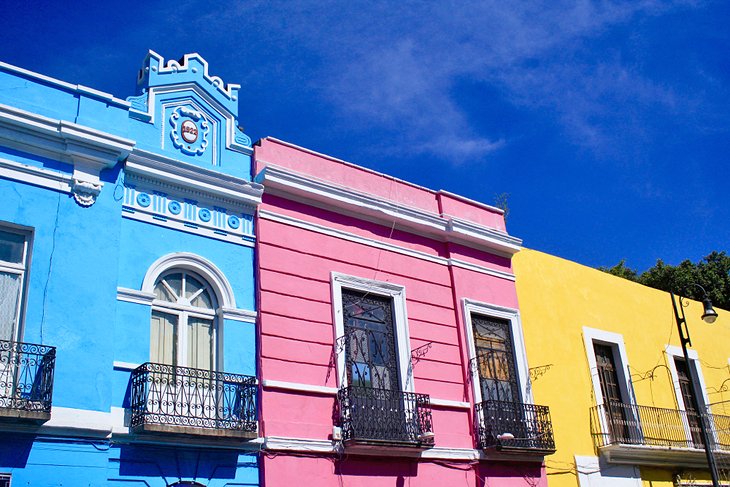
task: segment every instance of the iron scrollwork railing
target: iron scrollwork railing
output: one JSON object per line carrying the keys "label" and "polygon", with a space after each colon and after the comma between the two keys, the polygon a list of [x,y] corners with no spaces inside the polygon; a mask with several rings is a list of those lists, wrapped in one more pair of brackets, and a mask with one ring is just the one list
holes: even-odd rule
{"label": "iron scrollwork railing", "polygon": [[340,389],[338,395],[340,415],[340,425],[342,429],[342,438],[345,443],[350,441],[363,443],[402,444],[413,446],[432,446],[434,442],[432,415],[429,395],[365,387],[350,386]]}
{"label": "iron scrollwork railing", "polygon": [[[596,448],[617,444],[640,445],[674,448],[687,448],[704,449],[699,423],[700,419],[698,414],[681,410],[612,402],[607,405],[594,406],[591,410],[591,431]],[[730,416],[706,413],[705,419],[710,431],[710,435],[714,443],[713,448],[730,452]]]}
{"label": "iron scrollwork railing", "polygon": [[256,385],[255,377],[154,363],[145,363],[132,372],[131,407],[131,428],[147,425],[160,425],[238,431],[255,434],[257,430]]}
{"label": "iron scrollwork railing", "polygon": [[514,402],[487,400],[475,405],[478,439],[480,448],[494,448],[498,450],[532,452],[543,454],[555,452],[555,445],[549,407],[545,406]]}
{"label": "iron scrollwork railing", "polygon": [[52,398],[56,351],[55,347],[35,344],[0,340],[0,408],[35,413],[44,413],[50,415],[52,403]]}

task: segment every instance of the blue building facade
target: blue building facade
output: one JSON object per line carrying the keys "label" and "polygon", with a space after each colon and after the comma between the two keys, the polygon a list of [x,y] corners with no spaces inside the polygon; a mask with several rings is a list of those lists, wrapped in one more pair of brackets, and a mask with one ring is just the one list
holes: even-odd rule
{"label": "blue building facade", "polygon": [[256,355],[253,215],[261,198],[262,186],[251,182],[251,140],[238,127],[238,87],[209,74],[207,62],[195,53],[171,62],[150,51],[138,75],[136,95],[125,100],[78,85],[73,85],[0,63],[0,375],[0,486],[117,485],[259,485],[256,389]]}

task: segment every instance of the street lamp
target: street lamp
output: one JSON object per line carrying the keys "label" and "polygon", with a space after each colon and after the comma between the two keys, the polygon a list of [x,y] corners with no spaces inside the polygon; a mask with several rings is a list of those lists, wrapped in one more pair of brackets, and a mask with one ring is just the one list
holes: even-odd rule
{"label": "street lamp", "polygon": [[[692,397],[695,403],[693,406],[698,413],[699,419],[699,423],[706,456],[712,480],[713,487],[720,487],[717,468],[712,447],[711,439],[706,422],[707,416],[700,407],[697,397],[697,389],[690,365],[687,346],[691,346],[691,342],[685,316],[684,307],[688,304],[683,304],[681,296],[679,298],[679,308],[677,305],[677,300],[673,292],[670,292],[675,316],[679,332],[680,339],[685,362],[687,366],[689,383],[693,393]],[[694,283],[695,286],[701,289],[704,295],[703,300],[704,310],[702,318],[706,323],[711,324],[715,322],[718,316],[713,308],[706,290],[698,284]]]}

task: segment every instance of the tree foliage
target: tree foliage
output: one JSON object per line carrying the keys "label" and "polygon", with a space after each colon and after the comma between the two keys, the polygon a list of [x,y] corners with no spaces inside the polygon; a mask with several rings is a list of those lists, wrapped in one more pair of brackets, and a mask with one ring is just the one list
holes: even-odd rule
{"label": "tree foliage", "polygon": [[660,258],[654,266],[639,274],[636,270],[626,266],[625,258],[613,267],[598,267],[602,271],[655,288],[681,295],[692,299],[699,300],[703,299],[703,292],[693,284],[701,285],[707,292],[714,306],[725,309],[730,311],[730,256],[725,252],[714,251],[696,263],[684,259],[678,266],[667,265]]}

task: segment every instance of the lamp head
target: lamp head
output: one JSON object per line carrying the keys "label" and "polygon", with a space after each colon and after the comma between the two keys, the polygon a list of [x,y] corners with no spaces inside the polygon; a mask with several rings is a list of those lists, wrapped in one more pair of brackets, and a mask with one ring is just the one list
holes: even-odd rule
{"label": "lamp head", "polygon": [[702,318],[706,323],[711,324],[715,322],[718,316],[717,312],[713,308],[712,304],[709,298],[705,297],[703,300],[704,310],[704,314],[703,312]]}

